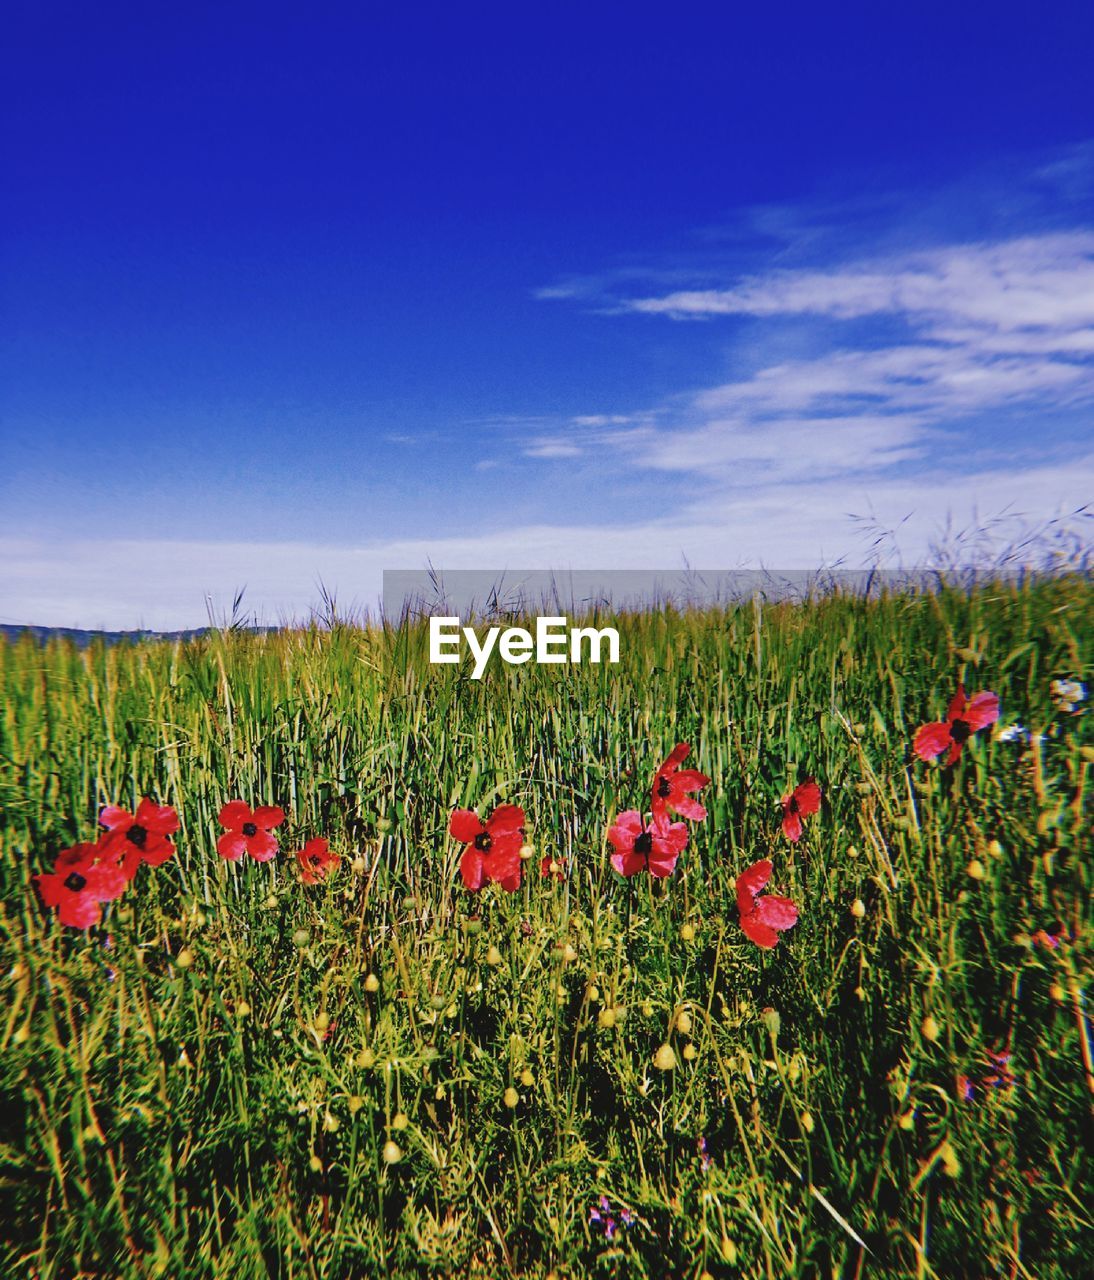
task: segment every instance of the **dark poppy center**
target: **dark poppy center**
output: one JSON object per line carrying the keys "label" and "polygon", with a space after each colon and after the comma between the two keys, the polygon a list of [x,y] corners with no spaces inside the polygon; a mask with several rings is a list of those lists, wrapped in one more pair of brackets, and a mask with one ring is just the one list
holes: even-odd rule
{"label": "dark poppy center", "polygon": [[310,865],[315,866],[319,864],[322,860],[321,856],[317,854],[308,855],[308,861]]}
{"label": "dark poppy center", "polygon": [[139,849],[143,849],[145,847],[148,831],[137,823],[127,829],[126,838]]}
{"label": "dark poppy center", "polygon": [[788,808],[790,813],[797,814],[799,811],[799,802],[796,797],[792,796],[789,801]]}
{"label": "dark poppy center", "polygon": [[86,878],[74,871],[67,877],[63,883],[65,888],[73,892],[78,892],[84,889],[87,883]]}
{"label": "dark poppy center", "polygon": [[952,740],[958,744],[962,744],[966,742],[970,736],[971,732],[971,728],[967,722],[961,719],[957,719],[952,723],[950,731]]}
{"label": "dark poppy center", "polygon": [[641,833],[635,840],[634,845],[634,851],[639,854],[646,856],[652,851],[652,836],[650,832],[646,831]]}
{"label": "dark poppy center", "polygon": [[485,852],[491,848],[492,842],[489,833],[484,831],[475,837],[474,842],[474,847],[480,851]]}
{"label": "dark poppy center", "polygon": [[253,822],[246,822],[241,829],[243,834],[247,837],[254,837],[257,833],[257,825]]}
{"label": "dark poppy center", "polygon": [[669,797],[672,790],[672,785],[670,781],[667,777],[661,777],[658,782],[658,796],[663,799]]}

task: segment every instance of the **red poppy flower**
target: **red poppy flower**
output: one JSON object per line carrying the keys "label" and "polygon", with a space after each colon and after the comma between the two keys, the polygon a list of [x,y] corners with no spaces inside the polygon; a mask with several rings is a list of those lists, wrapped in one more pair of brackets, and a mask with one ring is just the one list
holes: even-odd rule
{"label": "red poppy flower", "polygon": [[157,805],[147,797],[142,799],[134,816],[118,806],[107,806],[100,812],[99,821],[109,832],[107,839],[112,851],[118,853],[127,878],[132,879],[141,862],[155,867],[167,861],[176,851],[168,837],[178,831],[179,819],[173,807]]}
{"label": "red poppy flower", "polygon": [[496,809],[485,824],[470,810],[462,809],[454,811],[450,820],[450,834],[467,847],[461,859],[460,873],[467,890],[478,891],[486,881],[498,882],[506,892],[514,892],[520,885],[522,864],[520,856],[525,818],[523,809],[514,805],[505,805]]}
{"label": "red poppy flower", "polygon": [[673,872],[680,853],[687,843],[687,827],[683,822],[671,823],[665,815],[654,815],[648,827],[643,824],[640,812],[626,811],[617,817],[607,834],[616,851],[610,858],[611,864],[616,871],[628,878],[646,869],[654,878],[665,878]]}
{"label": "red poppy flower", "polygon": [[304,847],[295,855],[301,869],[301,879],[304,884],[315,884],[324,879],[340,862],[340,855],[329,851],[329,842],[326,838],[316,837],[307,841]]}
{"label": "red poppy flower", "polygon": [[689,744],[679,743],[655,774],[652,791],[652,810],[654,818],[663,815],[669,809],[683,817],[697,821],[703,820],[707,814],[705,808],[686,793],[696,791],[709,784],[710,778],[696,770],[677,771],[690,750]]}
{"label": "red poppy flower", "polygon": [[60,922],[67,926],[86,929],[98,923],[101,918],[100,903],[119,897],[129,881],[119,861],[120,855],[111,853],[108,847],[109,836],[97,844],[78,844],[62,851],[56,859],[53,872],[35,875],[42,902],[49,908],[57,908]]}
{"label": "red poppy flower", "polygon": [[560,881],[565,881],[568,867],[568,861],[560,855],[546,855],[541,859],[540,868],[542,876],[551,876]]}
{"label": "red poppy flower", "polygon": [[949,749],[944,764],[948,766],[954,763],[960,755],[964,745],[971,735],[998,720],[1000,712],[998,695],[990,692],[980,692],[967,699],[963,685],[958,685],[957,691],[948,708],[946,721],[929,723],[920,727],[914,738],[913,750],[922,760],[930,760]]}
{"label": "red poppy flower", "polygon": [[239,860],[245,852],[253,859],[260,862],[271,860],[278,851],[278,841],[269,832],[285,820],[284,810],[277,806],[262,806],[253,811],[244,801],[233,801],[224,805],[219,814],[219,822],[229,830],[218,839],[217,849],[220,856],[232,861]]}
{"label": "red poppy flower", "polygon": [[765,949],[773,948],[778,940],[778,933],[790,929],[798,922],[797,907],[786,898],[774,895],[757,896],[771,877],[773,866],[769,859],[756,861],[738,877],[736,883],[737,902],[742,930],[755,944]]}
{"label": "red poppy flower", "polygon": [[818,813],[821,801],[821,790],[813,778],[809,776],[791,794],[783,797],[781,801],[783,811],[782,830],[787,839],[796,843],[803,833],[802,818]]}

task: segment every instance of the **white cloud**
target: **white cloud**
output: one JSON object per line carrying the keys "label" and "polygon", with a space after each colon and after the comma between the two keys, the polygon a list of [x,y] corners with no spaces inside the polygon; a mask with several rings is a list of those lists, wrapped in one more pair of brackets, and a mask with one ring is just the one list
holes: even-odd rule
{"label": "white cloud", "polygon": [[1088,498],[1094,473],[1094,454],[1083,454],[1059,463],[1027,469],[1016,486],[1014,471],[1001,467],[972,471],[937,470],[917,476],[884,475],[852,481],[836,475],[788,490],[783,484],[716,489],[697,498],[674,515],[624,527],[516,525],[489,535],[391,540],[354,548],[298,543],[232,543],[78,539],[62,542],[0,538],[0,596],[4,601],[3,622],[64,626],[173,629],[204,624],[206,595],[221,609],[246,584],[245,607],[266,623],[305,616],[317,599],[320,580],[348,605],[376,603],[384,569],[425,568],[430,562],[444,569],[680,568],[683,559],[700,568],[812,569],[842,557],[854,568],[866,561],[866,546],[857,540],[847,514],[873,512],[881,526],[901,527],[901,547],[909,562],[921,562],[946,522],[980,523],[1009,506],[1032,519],[1076,508]]}

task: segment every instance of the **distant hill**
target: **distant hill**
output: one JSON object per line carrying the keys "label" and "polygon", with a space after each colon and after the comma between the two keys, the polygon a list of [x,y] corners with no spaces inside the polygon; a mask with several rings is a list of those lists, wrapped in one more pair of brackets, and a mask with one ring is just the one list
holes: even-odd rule
{"label": "distant hill", "polygon": [[[45,643],[54,638],[68,639],[81,649],[98,640],[108,645],[124,642],[133,643],[150,640],[169,641],[190,640],[208,634],[212,628],[202,628],[164,632],[149,630],[131,630],[111,631],[25,625],[0,624],[0,635],[11,641],[15,641],[28,634],[40,643]],[[250,628],[256,632],[268,632],[277,628]]]}

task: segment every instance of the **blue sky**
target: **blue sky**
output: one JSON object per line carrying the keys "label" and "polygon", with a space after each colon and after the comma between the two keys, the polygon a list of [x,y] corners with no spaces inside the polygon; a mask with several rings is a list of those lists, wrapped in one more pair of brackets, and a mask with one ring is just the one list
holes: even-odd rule
{"label": "blue sky", "polygon": [[900,528],[905,554],[922,558],[948,516],[959,525],[1008,512],[1034,522],[1074,508],[1094,494],[1090,423],[1094,386],[1094,97],[1088,83],[1094,15],[1078,2],[1019,11],[986,6],[858,7],[695,5],[644,13],[629,5],[332,7],[285,16],[267,6],[77,6],[43,2],[8,14],[0,58],[4,200],[0,205],[4,324],[0,342],[0,621],[96,626],[191,625],[246,583],[250,606],[268,619],[306,611],[320,578],[346,602],[374,599],[383,567],[679,565],[804,567],[868,549],[849,512]]}

